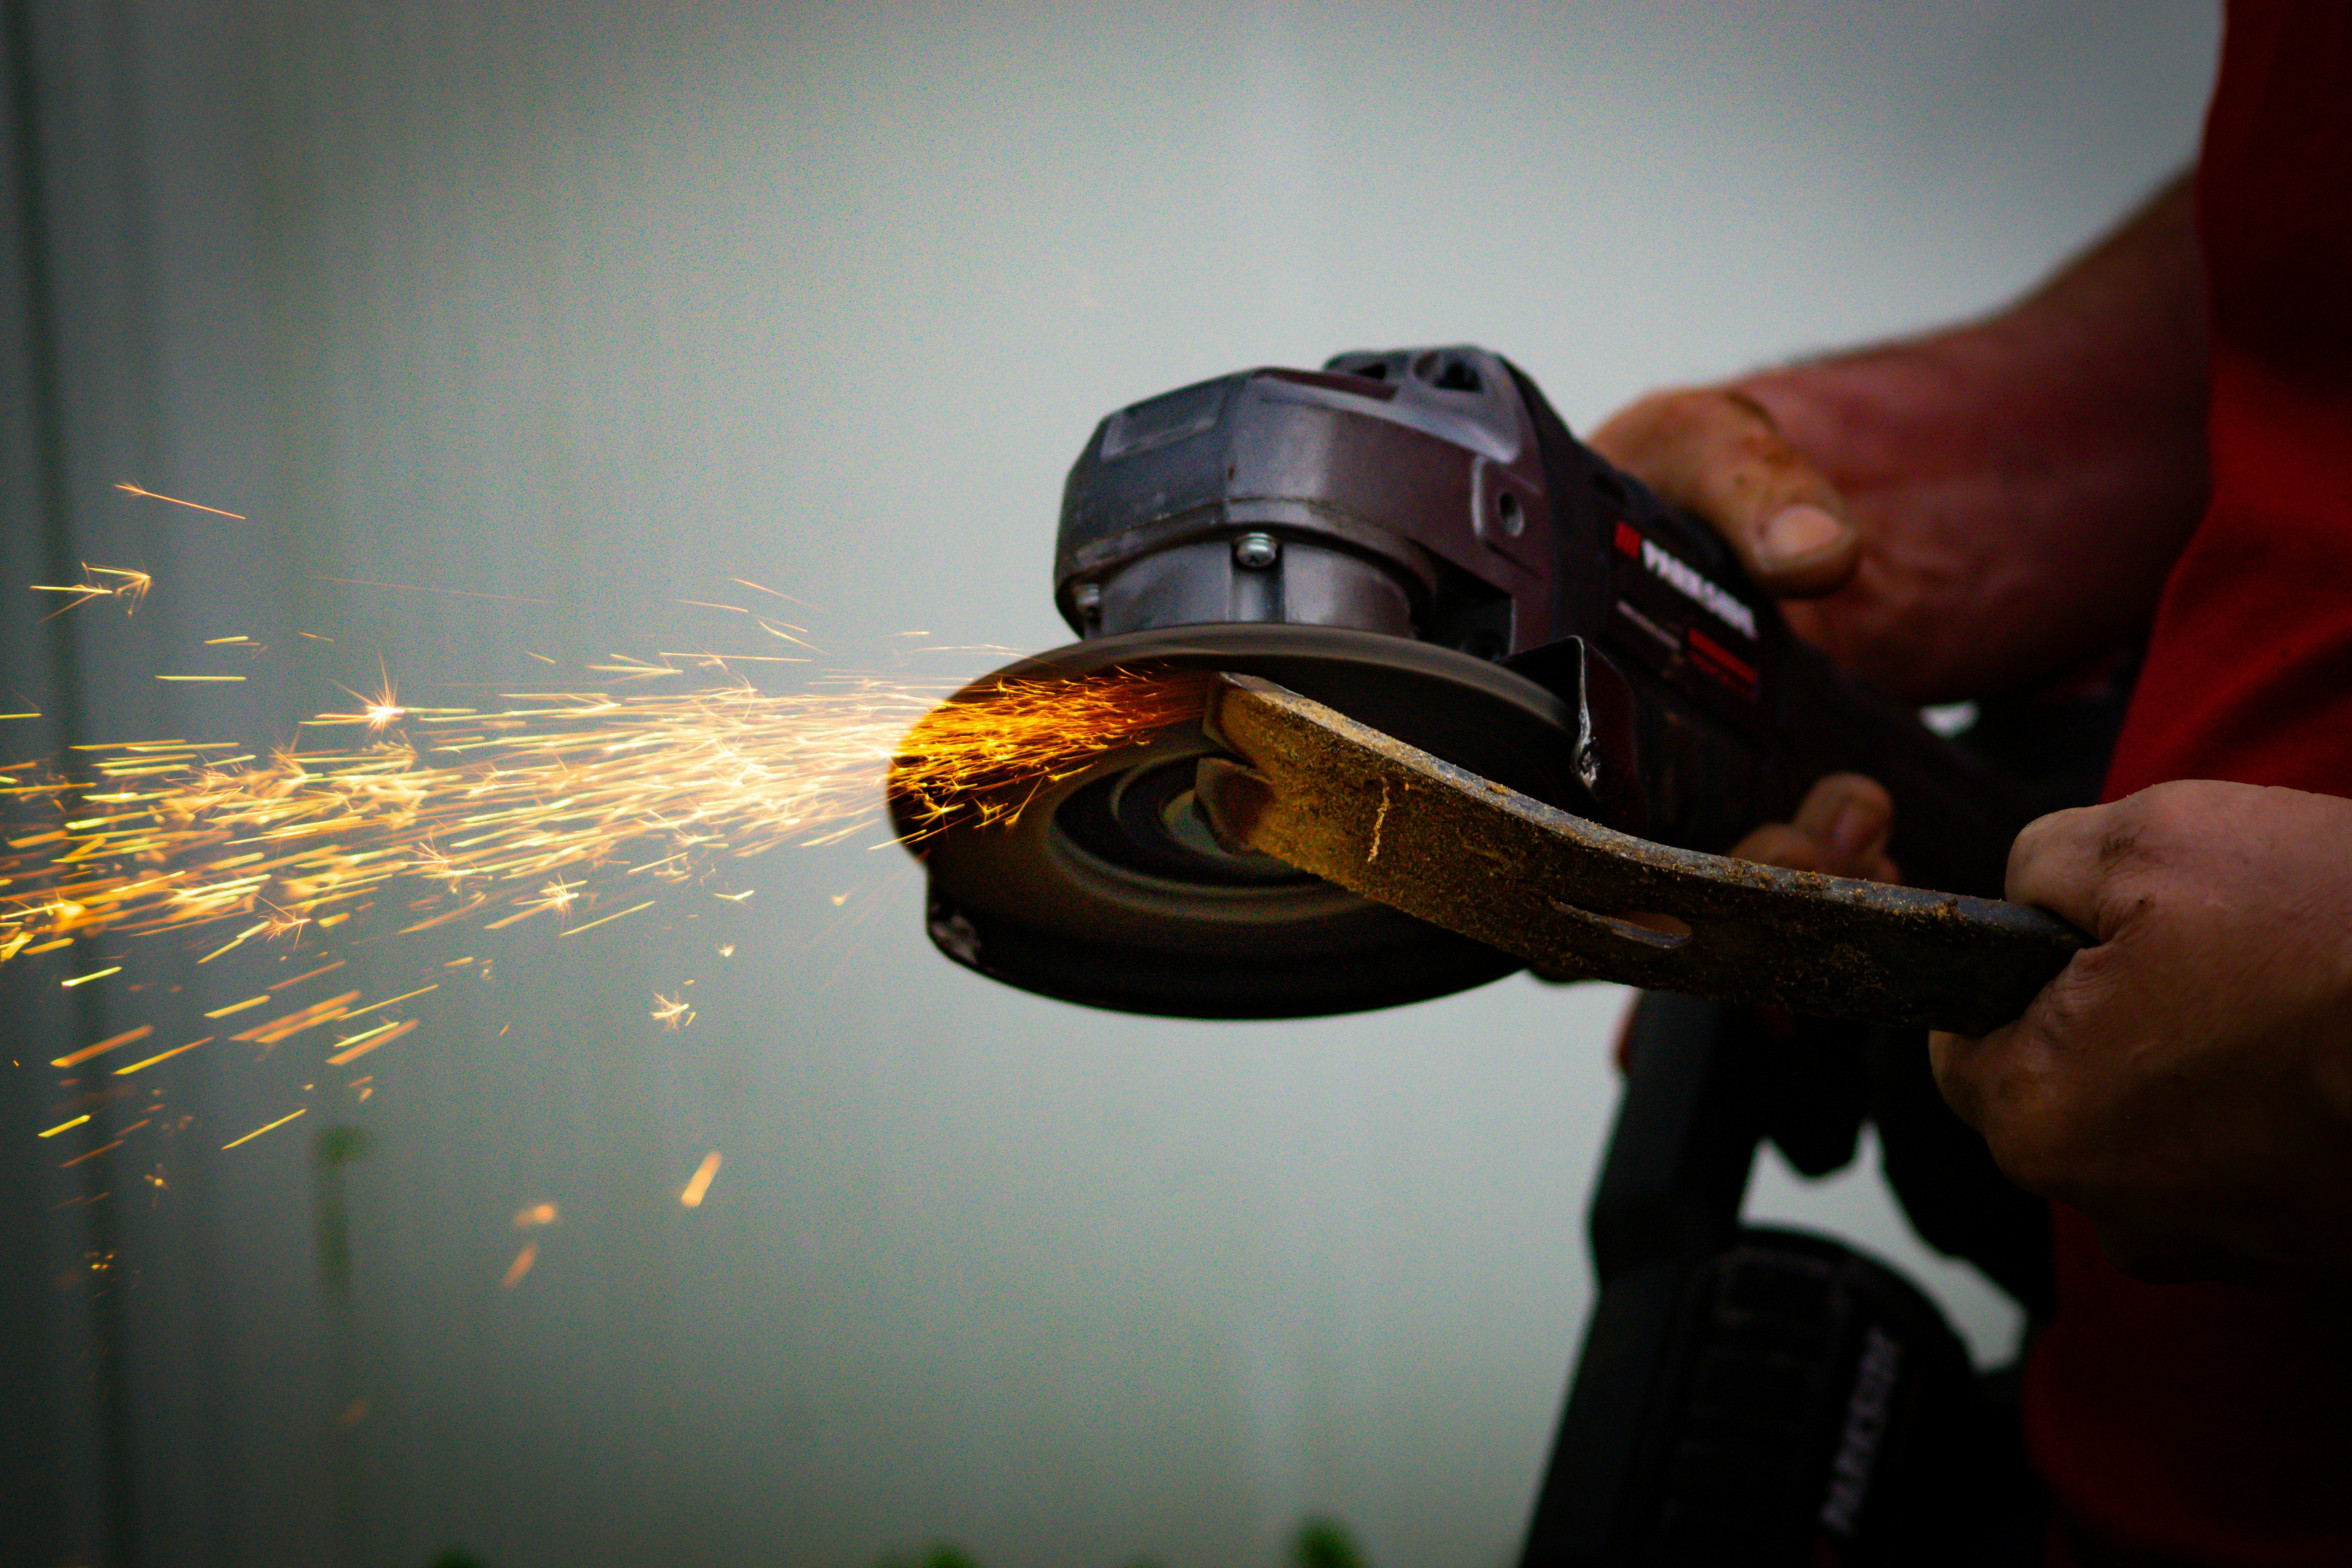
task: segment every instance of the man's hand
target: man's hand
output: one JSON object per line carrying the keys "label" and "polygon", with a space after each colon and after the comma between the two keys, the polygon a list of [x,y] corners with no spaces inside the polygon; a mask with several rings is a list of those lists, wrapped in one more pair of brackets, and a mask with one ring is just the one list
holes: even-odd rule
{"label": "man's hand", "polygon": [[1922,704],[2045,688],[2077,675],[2144,632],[2167,572],[2202,509],[2206,358],[2202,277],[2189,184],[2182,180],[2034,295],[1989,319],[1914,339],[1638,400],[1590,434],[1594,449],[1718,531],[1762,588],[1782,598],[1791,629],[1890,696]]}
{"label": "man's hand", "polygon": [[1653,392],[1617,413],[1589,437],[1595,450],[1711,525],[1731,546],[1759,587],[1779,597],[1811,597],[1831,592],[1853,579],[1860,558],[1859,539],[1838,489],[1792,446],[1758,399],[1735,388],[1697,388]]}
{"label": "man's hand", "polygon": [[1902,878],[1885,852],[1893,827],[1893,802],[1883,787],[1861,774],[1843,773],[1826,776],[1813,785],[1790,822],[1767,824],[1751,831],[1729,852],[1735,858],[1795,870],[1895,883]]}
{"label": "man's hand", "polygon": [[2069,918],[2095,938],[2014,1023],[1979,1040],[1937,1035],[1931,1048],[1939,1085],[1958,1113],[1985,1135],[2000,1167],[2022,1187],[2080,1209],[2118,1266],[2156,1280],[2352,1266],[2352,800],[2209,780],[2159,784],[2116,804],[2055,813],[2028,826],[2011,851],[2007,894]]}

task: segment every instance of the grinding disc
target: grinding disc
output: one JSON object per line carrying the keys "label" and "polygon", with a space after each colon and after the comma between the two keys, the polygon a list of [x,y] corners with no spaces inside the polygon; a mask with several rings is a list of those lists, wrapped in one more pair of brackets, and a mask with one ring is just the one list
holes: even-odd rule
{"label": "grinding disc", "polygon": [[[1461,990],[1513,972],[1518,960],[1357,896],[1265,857],[1221,849],[1191,807],[1196,761],[1216,749],[1192,719],[1100,756],[1036,789],[1010,821],[961,820],[927,832],[903,792],[892,790],[893,821],[925,862],[930,878],[929,936],[947,956],[990,977],[1044,995],[1125,1011],[1196,1017],[1306,1017],[1391,1006]],[[950,701],[982,700],[1004,683],[1077,682],[1108,674],[1229,671],[1264,676],[1465,768],[1536,799],[1572,809],[1580,796],[1571,760],[1570,716],[1561,701],[1524,676],[1442,646],[1376,633],[1287,623],[1214,623],[1122,634],[1061,647],[980,678]]]}

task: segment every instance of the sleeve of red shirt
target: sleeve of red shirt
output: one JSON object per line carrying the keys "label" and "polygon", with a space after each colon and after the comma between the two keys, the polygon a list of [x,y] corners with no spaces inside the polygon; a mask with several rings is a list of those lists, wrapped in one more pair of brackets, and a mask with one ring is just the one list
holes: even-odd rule
{"label": "sleeve of red shirt", "polygon": [[[2211,322],[2210,507],[2170,573],[2105,792],[2112,800],[2168,779],[2218,779],[2352,797],[2352,4],[2345,0],[2233,0],[2198,181]],[[2030,1360],[2024,1398],[2027,1441],[2055,1503],[2052,1562],[2063,1564],[2352,1565],[2352,1288],[2138,1283],[2106,1264],[2084,1222],[2063,1207],[2054,1214],[2060,1306]]]}

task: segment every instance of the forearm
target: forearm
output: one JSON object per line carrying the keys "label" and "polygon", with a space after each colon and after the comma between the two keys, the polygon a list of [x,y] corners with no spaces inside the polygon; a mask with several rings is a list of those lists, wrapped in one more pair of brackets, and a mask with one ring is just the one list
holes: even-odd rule
{"label": "forearm", "polygon": [[1921,338],[1748,376],[1736,384],[1765,407],[1792,445],[1840,487],[1863,538],[1862,565],[1853,583],[1822,600],[1788,605],[1797,628],[1891,693],[1924,702],[2046,685],[2138,633],[2150,615],[2166,572],[2202,509],[2205,339],[2202,283],[2189,182],[2183,178],[2033,296],[1993,318]]}

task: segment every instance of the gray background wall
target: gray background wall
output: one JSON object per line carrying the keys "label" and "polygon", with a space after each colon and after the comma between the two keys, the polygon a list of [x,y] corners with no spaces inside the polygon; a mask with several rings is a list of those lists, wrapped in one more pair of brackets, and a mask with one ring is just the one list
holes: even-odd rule
{"label": "gray background wall", "polygon": [[[1066,640],[1045,591],[1059,478],[1095,418],[1124,401],[1251,362],[1314,362],[1342,347],[1474,340],[1510,352],[1580,424],[1640,390],[1988,309],[2026,287],[2190,153],[2218,28],[2208,4],[730,6],[386,4],[12,7],[7,570],[23,582],[73,559],[145,565],[159,583],[142,616],[11,627],[6,683],[50,716],[7,733],[11,758],[77,737],[269,734],[385,667],[421,694],[715,634],[681,600],[742,575],[800,596],[836,663],[881,669],[978,668],[985,655],[893,653],[892,632],[1024,650]],[[8,1079],[11,1501],[26,1562],[415,1564],[457,1542],[495,1564],[865,1563],[887,1549],[952,1538],[993,1564],[1267,1563],[1302,1515],[1338,1515],[1384,1565],[1504,1563],[1524,1519],[1588,1293],[1578,1218],[1614,1092],[1604,1051],[1620,997],[1517,980],[1411,1010],[1310,1024],[1211,1026],[1096,1015],[989,987],[929,952],[900,856],[851,850],[780,853],[741,869],[760,895],[739,911],[672,909],[601,942],[444,933],[352,957],[377,993],[448,956],[498,954],[496,983],[450,996],[345,1115],[373,1144],[343,1174],[355,1250],[347,1290],[320,1269],[321,1168],[301,1132],[211,1153],[286,1102],[285,1066],[197,1053],[169,1088],[203,1132],[167,1154],[171,1187],[125,1203],[145,1162],[60,1171],[29,1138],[57,1086],[27,1067]],[[1812,1187],[1768,1166],[1752,1209],[1842,1230],[1917,1270],[1996,1360],[2016,1322],[1974,1274],[1919,1252],[1864,1162]],[[232,695],[149,681],[205,638],[244,630],[282,648]],[[21,1060],[132,1014],[96,988],[13,1008]],[[559,1204],[532,1273],[503,1291],[519,1207]],[[684,1035],[656,1031],[645,998],[694,976],[700,1016]],[[123,478],[249,515],[236,525],[121,497]],[[462,587],[536,604],[348,588],[333,577]],[[676,1194],[709,1148],[727,1161],[701,1209]],[[125,1193],[59,1211],[102,1173]],[[123,1260],[93,1295],[88,1254]]]}

